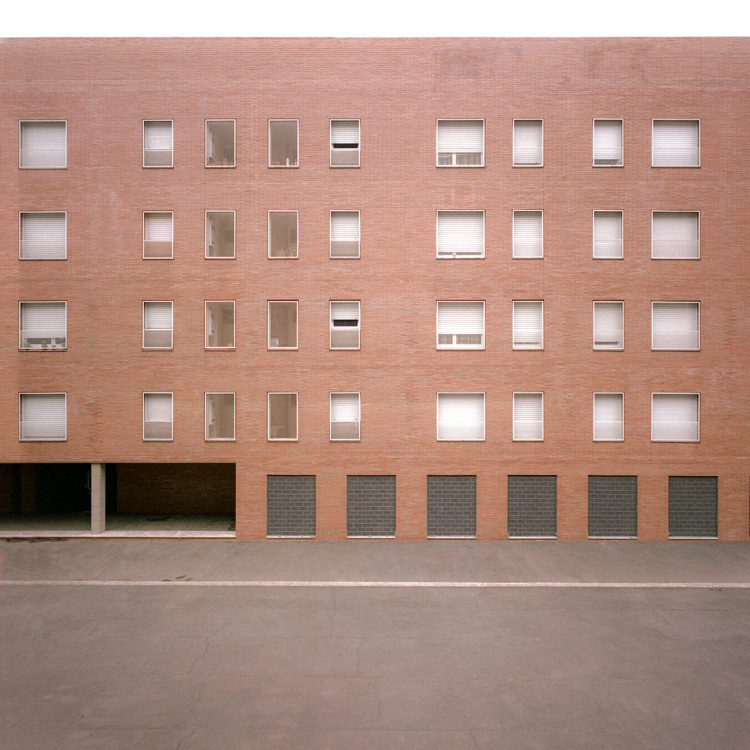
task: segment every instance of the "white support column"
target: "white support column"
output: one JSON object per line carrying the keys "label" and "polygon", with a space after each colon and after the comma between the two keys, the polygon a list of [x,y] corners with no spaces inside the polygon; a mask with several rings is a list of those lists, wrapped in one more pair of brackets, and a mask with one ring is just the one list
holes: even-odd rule
{"label": "white support column", "polygon": [[91,463],[91,529],[92,533],[103,533],[105,529],[106,503],[106,464],[100,463]]}

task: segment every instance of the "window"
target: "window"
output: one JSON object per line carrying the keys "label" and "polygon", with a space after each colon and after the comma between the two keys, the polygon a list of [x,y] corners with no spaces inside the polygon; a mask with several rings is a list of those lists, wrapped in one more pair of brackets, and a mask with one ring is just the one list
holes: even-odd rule
{"label": "window", "polygon": [[526,211],[513,211],[513,258],[543,258],[543,211]]}
{"label": "window", "polygon": [[624,348],[624,303],[620,301],[595,301],[593,305],[593,349],[605,349],[620,350]]}
{"label": "window", "polygon": [[67,121],[20,121],[19,152],[19,168],[65,168],[67,164]]}
{"label": "window", "polygon": [[699,393],[653,393],[652,398],[652,420],[651,437],[652,441],[695,442],[699,440]]}
{"label": "window", "polygon": [[236,145],[235,134],[235,120],[206,120],[206,167],[235,167],[235,149]]}
{"label": "window", "polygon": [[330,258],[360,258],[360,216],[359,211],[330,211]]}
{"label": "window", "polygon": [[513,441],[539,441],[544,439],[544,420],[543,393],[513,393]]}
{"label": "window", "polygon": [[330,306],[330,349],[360,349],[360,301],[331,301]]}
{"label": "window", "polygon": [[360,440],[360,393],[330,393],[330,440]]}
{"label": "window", "polygon": [[670,212],[654,211],[652,215],[652,258],[659,259],[696,259],[700,257],[699,229],[699,212],[689,211]]}
{"label": "window", "polygon": [[543,301],[513,301],[513,349],[542,349],[544,345],[543,336]]}
{"label": "window", "polygon": [[268,215],[269,229],[269,241],[268,258],[298,258],[298,211],[269,211]]}
{"label": "window", "polygon": [[151,393],[143,392],[143,440],[173,440],[173,393]]}
{"label": "window", "polygon": [[437,166],[484,166],[484,120],[446,120],[437,120]]}
{"label": "window", "polygon": [[437,212],[437,257],[484,257],[484,211],[448,211],[442,210]]}
{"label": "window", "polygon": [[593,257],[600,259],[618,259],[623,257],[623,211],[606,211],[594,210],[593,215]]}
{"label": "window", "polygon": [[652,302],[652,349],[669,350],[698,350],[700,346],[699,325],[699,302]]}
{"label": "window", "polygon": [[58,259],[65,259],[67,255],[67,217],[65,212],[21,212],[20,216],[19,245],[19,258],[24,260],[29,259],[41,259],[45,260]]}
{"label": "window", "polygon": [[330,167],[360,167],[360,120],[330,120]]}
{"label": "window", "polygon": [[437,393],[437,441],[485,441],[485,393]]}
{"label": "window", "polygon": [[700,133],[699,120],[652,120],[652,167],[700,167]]}
{"label": "window", "polygon": [[46,301],[44,302],[20,302],[19,329],[19,349],[65,349],[67,345],[67,303],[63,301]]}
{"label": "window", "polygon": [[298,349],[298,301],[268,301],[268,349]]}
{"label": "window", "polygon": [[289,120],[269,120],[269,167],[298,167],[298,119]]}
{"label": "window", "polygon": [[619,119],[593,119],[593,166],[623,166],[623,121]]}
{"label": "window", "polygon": [[173,212],[144,212],[144,236],[143,259],[171,259],[173,255]]}
{"label": "window", "polygon": [[235,440],[235,393],[229,392],[211,393],[205,392],[205,440]]}
{"label": "window", "polygon": [[513,166],[543,166],[543,120],[513,120]]}
{"label": "window", "polygon": [[484,313],[485,303],[481,301],[437,301],[437,349],[484,349]]}
{"label": "window", "polygon": [[173,345],[173,301],[143,301],[143,337],[142,346],[146,349],[171,349]]}
{"label": "window", "polygon": [[230,300],[206,300],[205,305],[205,347],[213,349],[232,349],[235,345],[235,302]]}
{"label": "window", "polygon": [[173,120],[143,120],[143,167],[173,167]]}
{"label": "window", "polygon": [[298,393],[268,393],[268,440],[291,440],[296,441],[298,437]]}
{"label": "window", "polygon": [[623,415],[623,403],[624,395],[620,393],[594,393],[593,408],[593,441],[622,441],[624,436]]}
{"label": "window", "polygon": [[205,253],[205,258],[221,258],[230,259],[235,257],[235,211],[207,211],[205,224],[206,234],[205,240],[206,244]]}
{"label": "window", "polygon": [[67,440],[67,393],[20,393],[19,398],[19,440]]}

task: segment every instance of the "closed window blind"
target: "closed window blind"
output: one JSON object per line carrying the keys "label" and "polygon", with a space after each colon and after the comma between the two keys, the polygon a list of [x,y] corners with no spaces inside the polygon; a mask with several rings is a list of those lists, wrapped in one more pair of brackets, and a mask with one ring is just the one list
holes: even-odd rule
{"label": "closed window blind", "polygon": [[698,394],[652,394],[652,441],[695,441],[699,440]]}
{"label": "closed window blind", "polygon": [[437,325],[438,347],[481,347],[484,343],[484,302],[439,301],[437,305]]}
{"label": "closed window blind", "polygon": [[543,211],[513,211],[513,257],[520,258],[538,258],[543,257]]}
{"label": "closed window blind", "polygon": [[437,255],[443,257],[461,256],[466,257],[484,257],[484,213],[480,211],[438,211],[437,234]]}
{"label": "closed window blind", "polygon": [[594,314],[594,349],[618,349],[623,348],[624,337],[623,324],[623,302],[595,302],[593,310]]}
{"label": "closed window blind", "polygon": [[542,440],[544,431],[543,404],[543,393],[514,393],[513,398],[513,440]]}
{"label": "closed window blind", "polygon": [[359,166],[360,124],[358,120],[332,120],[330,129],[331,141],[330,162],[331,166]]}
{"label": "closed window blind", "polygon": [[360,307],[358,301],[338,301],[330,303],[330,316],[331,320],[330,343],[331,348],[359,348],[360,318]]}
{"label": "closed window blind", "polygon": [[66,344],[66,302],[21,302],[21,317],[20,348],[64,348]]}
{"label": "closed window blind", "polygon": [[40,121],[36,122],[21,122],[20,168],[58,168],[65,167],[67,163],[67,127],[65,121]]}
{"label": "closed window blind", "polygon": [[360,395],[356,393],[332,393],[330,404],[330,437],[334,440],[359,440],[360,404]]}
{"label": "closed window blind", "polygon": [[173,320],[173,303],[169,301],[145,301],[143,308],[144,321],[143,344],[144,348],[170,348],[172,344]]}
{"label": "closed window blind", "polygon": [[439,166],[479,166],[483,165],[484,139],[484,120],[439,120],[437,134],[437,162]]}
{"label": "closed window blind", "polygon": [[595,393],[594,398],[594,426],[593,439],[604,441],[623,440],[623,395],[619,393]]}
{"label": "closed window blind", "polygon": [[66,440],[66,393],[45,393],[33,394],[21,394],[20,405],[20,440]]}
{"label": "closed window blind", "polygon": [[652,307],[652,348],[659,349],[694,350],[699,349],[699,302],[653,302]]}
{"label": "closed window blind", "polygon": [[169,212],[149,212],[144,214],[144,258],[171,258],[173,253],[173,214]]}
{"label": "closed window blind", "polygon": [[143,435],[144,439],[172,439],[172,426],[173,418],[172,414],[173,398],[172,393],[144,393],[143,407],[144,415]]}
{"label": "closed window blind", "polygon": [[144,146],[143,161],[144,166],[172,166],[173,156],[173,122],[168,120],[144,121],[143,148]]}
{"label": "closed window blind", "polygon": [[700,162],[699,143],[699,120],[654,120],[652,127],[652,166],[671,166],[682,167],[699,166]]}
{"label": "closed window blind", "polygon": [[623,164],[622,120],[594,120],[593,154],[594,166],[618,166]]}
{"label": "closed window blind", "polygon": [[514,166],[541,166],[543,162],[543,120],[515,120],[513,127],[513,160]]}
{"label": "closed window blind", "polygon": [[593,211],[593,258],[623,258],[623,215],[621,211]]}
{"label": "closed window blind", "polygon": [[670,259],[689,259],[698,258],[700,254],[699,243],[699,212],[667,212],[655,211],[652,215],[652,257]]}
{"label": "closed window blind", "polygon": [[464,393],[440,393],[438,397],[437,440],[456,440],[465,441],[485,439],[484,415],[484,394]]}
{"label": "closed window blind", "polygon": [[20,244],[20,259],[66,259],[66,214],[62,212],[50,212],[48,213],[21,213]]}
{"label": "closed window blind", "polygon": [[358,211],[332,211],[330,221],[330,251],[331,257],[359,257],[360,232],[360,217]]}
{"label": "closed window blind", "polygon": [[543,348],[543,301],[513,301],[513,347],[521,349],[536,349]]}

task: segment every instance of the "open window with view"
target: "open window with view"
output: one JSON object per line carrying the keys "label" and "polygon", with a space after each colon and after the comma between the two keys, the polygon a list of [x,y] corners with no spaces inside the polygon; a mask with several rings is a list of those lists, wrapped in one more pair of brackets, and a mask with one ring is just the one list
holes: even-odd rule
{"label": "open window with view", "polygon": [[275,119],[269,121],[269,167],[297,167],[299,163],[299,142],[298,137],[299,121],[295,119]]}
{"label": "open window with view", "polygon": [[298,348],[298,301],[268,301],[268,349],[285,349],[294,350]]}
{"label": "open window with view", "polygon": [[205,392],[205,441],[235,441],[235,392]]}
{"label": "open window with view", "polygon": [[298,440],[298,393],[280,393],[268,393],[268,440],[279,440],[294,441]]}
{"label": "open window with view", "polygon": [[299,253],[298,238],[298,211],[283,211],[273,210],[268,212],[268,258],[280,258],[293,259],[298,258]]}
{"label": "open window with view", "polygon": [[484,167],[484,120],[480,119],[471,120],[449,119],[438,119],[437,124],[437,167]]}
{"label": "open window with view", "polygon": [[235,345],[235,302],[231,300],[206,300],[205,305],[205,349],[233,349]]}
{"label": "open window with view", "polygon": [[233,259],[235,255],[235,211],[206,211],[205,228],[206,232],[205,243],[205,258]]}
{"label": "open window with view", "polygon": [[231,119],[224,120],[206,120],[206,167],[235,167],[235,120]]}

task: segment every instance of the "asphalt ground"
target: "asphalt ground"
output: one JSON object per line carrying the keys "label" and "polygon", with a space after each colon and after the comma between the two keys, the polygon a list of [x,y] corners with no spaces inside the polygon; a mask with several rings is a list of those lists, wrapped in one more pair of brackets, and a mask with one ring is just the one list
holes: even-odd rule
{"label": "asphalt ground", "polygon": [[315,750],[624,748],[750,748],[750,544],[720,542],[348,541],[68,540],[0,540],[0,749],[5,750],[125,749],[172,750]]}

